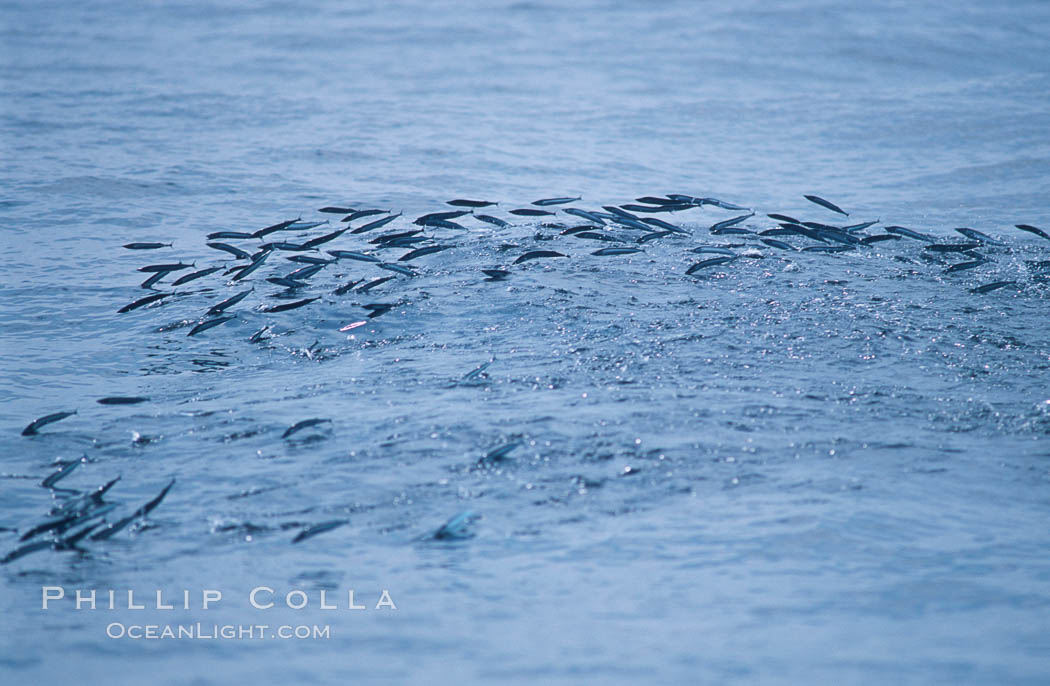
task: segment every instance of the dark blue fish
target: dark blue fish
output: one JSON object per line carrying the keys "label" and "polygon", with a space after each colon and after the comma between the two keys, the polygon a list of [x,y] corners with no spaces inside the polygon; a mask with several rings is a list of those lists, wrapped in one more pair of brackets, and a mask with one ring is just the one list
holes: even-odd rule
{"label": "dark blue fish", "polygon": [[676,212],[694,208],[696,205],[688,204],[668,204],[656,206],[652,206],[632,204],[621,205],[622,209],[634,212],[651,213]]}
{"label": "dark blue fish", "polygon": [[230,307],[240,302],[251,293],[253,289],[249,289],[234,295],[212,306],[206,313],[210,315],[220,314]]}
{"label": "dark blue fish", "polygon": [[888,226],[884,229],[889,233],[896,234],[917,240],[920,240],[932,243],[936,241],[934,238],[928,235],[920,233],[905,227],[897,226]]}
{"label": "dark blue fish", "polygon": [[556,213],[548,211],[526,208],[518,209],[508,210],[512,214],[522,216],[552,216]]}
{"label": "dark blue fish", "polygon": [[644,252],[640,249],[631,247],[612,247],[600,249],[591,253],[592,255],[601,256],[616,256],[625,255]]}
{"label": "dark blue fish", "polygon": [[406,238],[416,237],[423,232],[423,229],[414,229],[395,233],[381,235],[369,241],[370,244],[382,244]]}
{"label": "dark blue fish", "polygon": [[233,255],[238,259],[250,259],[251,254],[241,249],[225,243],[217,242],[209,242],[205,244],[211,248],[227,252]]}
{"label": "dark blue fish", "polygon": [[358,234],[368,232],[383,227],[403,215],[399,212],[398,214],[391,215],[363,225],[353,230],[351,233]]}
{"label": "dark blue fish", "polygon": [[333,214],[349,214],[357,211],[356,208],[349,207],[331,206],[327,206],[318,210],[319,212]]}
{"label": "dark blue fish", "polygon": [[643,244],[656,239],[669,236],[678,235],[674,232],[664,230],[666,231],[660,231],[648,233],[643,235],[635,241],[639,244]]}
{"label": "dark blue fish", "polygon": [[606,222],[605,222],[604,218],[595,213],[575,208],[563,208],[562,211],[566,213],[592,222],[604,226]]}
{"label": "dark blue fish", "polygon": [[785,222],[793,224],[800,224],[800,221],[792,217],[785,215],[779,214],[773,213],[775,214],[767,214],[766,216],[775,220],[779,222]]}
{"label": "dark blue fish", "polygon": [[277,313],[299,308],[319,299],[319,297],[312,297],[288,303],[286,303],[262,309],[261,311],[267,313]]}
{"label": "dark blue fish", "polygon": [[381,262],[380,258],[362,253],[353,251],[339,250],[329,250],[327,253],[338,259],[350,259],[364,262],[375,263]]}
{"label": "dark blue fish", "polygon": [[691,201],[695,204],[699,205],[706,204],[712,205],[730,211],[748,211],[748,208],[713,198],[699,198],[701,199],[692,198]]}
{"label": "dark blue fish", "polygon": [[1050,241],[1050,236],[1043,230],[1033,226],[1025,224],[1014,225],[1019,229],[1028,232],[1046,239]]}
{"label": "dark blue fish", "polygon": [[452,518],[438,529],[434,533],[432,537],[437,540],[453,540],[470,538],[472,535],[469,531],[468,527],[477,517],[471,510],[465,510]]}
{"label": "dark blue fish", "polygon": [[350,222],[358,219],[381,214],[385,214],[389,212],[389,210],[375,209],[369,209],[365,210],[359,210],[349,214],[340,221],[345,222]]}
{"label": "dark blue fish", "polygon": [[851,233],[856,233],[864,230],[879,223],[880,220],[875,220],[852,225],[848,226],[842,227],[842,230]]}
{"label": "dark blue fish", "polygon": [[303,429],[315,426],[324,423],[331,423],[331,420],[326,418],[310,418],[296,423],[284,431],[281,437],[285,439],[302,430]]}
{"label": "dark blue fish", "polygon": [[995,239],[982,232],[969,228],[961,227],[954,230],[971,239],[974,240],[991,245],[1003,246],[1007,244],[1003,242]]}
{"label": "dark blue fish", "polygon": [[149,265],[138,268],[137,271],[147,273],[171,272],[186,269],[196,265],[193,264],[176,263],[178,264],[167,264]]}
{"label": "dark blue fish", "polygon": [[754,216],[754,212],[747,215],[743,215],[719,222],[709,227],[709,231],[713,232],[732,227]]}
{"label": "dark blue fish", "polygon": [[413,250],[397,259],[402,262],[410,261],[416,258],[436,253],[456,247],[451,245],[435,245],[423,247]]}
{"label": "dark blue fish", "polygon": [[580,231],[572,234],[575,238],[616,242],[623,242],[622,240],[611,235],[593,231]]}
{"label": "dark blue fish", "polygon": [[234,281],[239,281],[263,265],[271,253],[270,250],[262,253],[257,257],[253,258],[252,262],[248,265],[240,270],[233,278]]}
{"label": "dark blue fish", "polygon": [[235,319],[235,315],[228,315],[226,316],[220,317],[202,322],[191,329],[187,335],[192,336],[209,329]]}
{"label": "dark blue fish", "polygon": [[395,276],[378,277],[370,282],[358,288],[356,292],[363,293],[373,289],[380,285],[396,278]]}
{"label": "dark blue fish", "polygon": [[343,228],[305,241],[302,245],[305,248],[315,248],[318,246],[336,239],[348,230],[348,228]]}
{"label": "dark blue fish", "polygon": [[295,270],[287,274],[286,278],[297,280],[304,280],[313,276],[328,265],[326,262],[321,264],[314,264],[305,266]]}
{"label": "dark blue fish", "polygon": [[492,281],[498,281],[506,279],[510,275],[509,271],[497,269],[482,269],[481,271],[489,277],[485,280]]}
{"label": "dark blue fish", "polygon": [[220,231],[218,232],[214,232],[207,235],[207,240],[226,239],[250,239],[255,237],[252,233],[228,231]]}
{"label": "dark blue fish", "polygon": [[466,231],[467,228],[457,223],[451,221],[436,219],[431,219],[422,225],[433,228],[441,228],[453,230]]}
{"label": "dark blue fish", "polygon": [[849,245],[816,245],[814,246],[808,246],[803,248],[802,250],[808,252],[833,253],[838,253],[856,250],[855,246]]}
{"label": "dark blue fish", "polygon": [[63,466],[57,471],[52,473],[42,480],[41,485],[46,488],[51,488],[59,481],[65,478],[77,468],[81,464],[81,460],[73,460]]}
{"label": "dark blue fish", "polygon": [[481,201],[465,199],[456,199],[445,203],[454,206],[460,207],[479,208],[491,206],[498,204],[498,203],[486,201]]}
{"label": "dark blue fish", "polygon": [[536,250],[534,251],[530,251],[522,255],[515,260],[515,264],[517,264],[540,258],[567,257],[566,255],[554,251],[544,250]]}
{"label": "dark blue fish", "polygon": [[944,270],[944,273],[951,273],[973,269],[986,263],[988,260],[980,259],[955,264],[948,267]]}
{"label": "dark blue fish", "polygon": [[297,219],[289,220],[272,225],[256,231],[251,234],[251,238],[261,238],[272,233],[283,230],[299,221],[298,217]]}
{"label": "dark blue fish", "polygon": [[541,199],[530,203],[537,206],[547,206],[570,203],[576,201],[581,200],[582,196],[578,197],[562,197]]}
{"label": "dark blue fish", "polygon": [[655,226],[667,231],[684,235],[689,235],[688,231],[670,223],[653,217],[640,218],[640,221],[651,226]]}
{"label": "dark blue fish", "polygon": [[425,226],[430,225],[430,222],[437,221],[445,221],[458,218],[470,214],[470,211],[446,211],[423,215],[414,220],[413,224],[420,226]]}
{"label": "dark blue fish", "polygon": [[150,398],[133,396],[132,397],[118,396],[99,398],[96,402],[105,405],[118,405],[137,404],[149,401]]}
{"label": "dark blue fish", "polygon": [[684,204],[680,201],[672,200],[673,199],[651,196],[645,196],[640,198],[636,198],[635,201],[639,203],[643,203],[649,205],[673,205]]}
{"label": "dark blue fish", "polygon": [[308,283],[285,277],[271,277],[266,279],[267,282],[287,288],[292,289],[307,287]]}
{"label": "dark blue fish", "polygon": [[725,228],[713,229],[709,232],[713,235],[740,235],[752,234],[756,233],[752,230],[736,227],[727,227]]}
{"label": "dark blue fish", "polygon": [[892,234],[875,234],[877,235],[868,236],[861,239],[861,244],[868,245],[887,240],[902,240],[901,236]]}
{"label": "dark blue fish", "polygon": [[817,232],[801,225],[788,223],[785,222],[780,225],[783,228],[794,233],[805,236],[823,243],[827,243],[827,239],[823,237]]}
{"label": "dark blue fish", "polygon": [[837,213],[847,216],[849,214],[836,205],[816,195],[804,195],[803,197],[809,201]]}
{"label": "dark blue fish", "polygon": [[312,256],[300,255],[292,255],[285,258],[286,260],[298,263],[316,265],[324,265],[331,264],[335,260],[328,260],[321,258]]}
{"label": "dark blue fish", "polygon": [[982,285],[971,289],[970,292],[976,294],[981,294],[991,292],[1005,287],[1018,285],[1016,281],[1000,281]]}
{"label": "dark blue fish", "polygon": [[75,411],[62,411],[54,413],[38,418],[25,427],[20,435],[27,436],[36,435],[39,429],[48,424],[56,422],[74,415],[78,413]]}
{"label": "dark blue fish", "polygon": [[514,441],[495,448],[482,457],[477,460],[477,465],[482,466],[503,461],[511,452],[522,445],[522,441]]}
{"label": "dark blue fish", "polygon": [[381,262],[381,263],[376,264],[377,267],[411,277],[415,277],[416,273],[412,268],[407,265],[403,265],[392,263]]}
{"label": "dark blue fish", "polygon": [[249,343],[256,343],[262,340],[265,334],[272,328],[271,325],[267,325],[252,334],[249,338]]}
{"label": "dark blue fish", "polygon": [[508,222],[493,216],[482,214],[478,215],[474,215],[474,218],[487,223],[503,228],[510,226]]}
{"label": "dark blue fish", "polygon": [[167,243],[167,244],[155,242],[136,242],[123,245],[124,249],[139,250],[157,249],[165,247],[171,247],[174,243]]}
{"label": "dark blue fish", "polygon": [[350,520],[342,519],[337,519],[324,522],[311,526],[302,530],[293,538],[292,543],[295,544],[317,535],[337,528],[347,524]]}
{"label": "dark blue fish", "polygon": [[139,287],[146,289],[150,289],[157,283],[167,276],[171,272],[158,272],[153,274],[142,283]]}
{"label": "dark blue fish", "polygon": [[117,313],[125,313],[134,310],[172,295],[174,293],[156,293],[137,300],[119,309]]}
{"label": "dark blue fish", "polygon": [[772,247],[784,250],[789,250],[793,251],[795,250],[794,246],[782,241],[776,239],[766,238],[761,238],[761,242]]}
{"label": "dark blue fish", "polygon": [[932,244],[924,246],[924,250],[931,252],[945,253],[952,252],[966,252],[974,249],[980,247],[980,243],[965,243],[963,244]]}
{"label": "dark blue fish", "polygon": [[363,281],[363,279],[359,279],[351,281],[336,288],[333,292],[334,295],[343,295],[351,291],[352,289]]}
{"label": "dark blue fish", "polygon": [[723,256],[721,257],[716,257],[703,260],[694,264],[687,269],[686,275],[690,275],[701,269],[727,263],[737,259],[735,256]]}
{"label": "dark blue fish", "polygon": [[172,283],[172,286],[179,286],[189,282],[203,277],[221,270],[221,267],[209,267],[184,275]]}
{"label": "dark blue fish", "polygon": [[725,255],[732,257],[736,257],[738,255],[726,247],[720,246],[700,246],[690,250],[690,252],[698,254],[711,253]]}

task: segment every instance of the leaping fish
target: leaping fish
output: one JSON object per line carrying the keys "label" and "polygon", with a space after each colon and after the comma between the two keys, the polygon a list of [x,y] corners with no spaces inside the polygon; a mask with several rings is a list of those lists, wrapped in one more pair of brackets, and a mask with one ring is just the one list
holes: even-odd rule
{"label": "leaping fish", "polygon": [[847,212],[846,212],[836,205],[816,195],[804,195],[803,197],[809,201],[837,213],[841,214],[845,216],[849,216]]}

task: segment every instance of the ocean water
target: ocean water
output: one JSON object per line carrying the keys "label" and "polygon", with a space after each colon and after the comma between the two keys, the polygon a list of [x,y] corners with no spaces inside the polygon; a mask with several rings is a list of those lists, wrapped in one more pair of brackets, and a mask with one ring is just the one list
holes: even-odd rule
{"label": "ocean water", "polygon": [[[107,540],[85,540],[76,550],[42,549],[0,566],[0,680],[6,683],[766,683],[1045,683],[1050,677],[1050,266],[1050,241],[1013,227],[1024,222],[1050,232],[1050,12],[1046,3],[843,3],[804,0],[780,3],[476,2],[7,2],[0,6],[0,226],[5,256],[0,303],[0,555],[57,506],[121,477],[102,499],[116,522],[176,482],[158,508]],[[177,295],[122,315],[116,310],[143,296],[141,265],[182,261],[200,268],[238,263],[204,244],[212,231],[250,231],[293,218],[330,224],[270,236],[296,242],[336,229],[340,216],[316,211],[330,204],[405,213],[381,231],[342,235],[322,249],[375,250],[368,242],[457,197],[499,201],[485,211],[512,223],[501,228],[464,216],[466,231],[426,230],[448,250],[411,261],[412,279],[351,259],[327,266],[293,296],[264,280],[294,269],[282,251],[240,284],[214,274],[174,289]],[[710,205],[659,216],[690,232],[649,242],[636,255],[593,256],[605,243],[560,234],[576,217],[516,217],[507,211],[550,196],[583,196],[571,206],[592,210],[666,192],[718,198],[756,211],[740,227],[771,229],[770,212],[836,225],[880,219],[864,236],[898,224],[950,243],[968,226],[999,239],[975,270],[945,272],[963,258],[906,238],[838,254],[777,250],[748,235],[710,235],[709,225],[742,214]],[[328,625],[328,639],[108,639],[110,625]],[[212,304],[252,287],[231,322],[188,337]],[[697,245],[735,244],[739,259],[687,275]],[[460,537],[434,539],[442,523],[465,510],[475,514]],[[339,284],[396,275],[367,293],[332,294]],[[191,594],[191,609],[157,609],[154,593]],[[21,437],[32,419],[66,409],[78,414]],[[40,484],[59,464],[82,461],[54,490]],[[272,587],[277,608],[252,608],[250,589]],[[75,589],[97,589],[99,609],[75,609]],[[298,532],[337,519],[346,524],[293,544]],[[849,211],[849,220],[805,200],[816,193]],[[518,255],[539,248],[567,256],[513,264]],[[320,299],[287,313],[261,309],[308,296]],[[103,396],[148,396],[142,405],[99,405]],[[62,587],[68,596],[41,609],[43,586]],[[158,251],[123,250],[132,241],[174,242]],[[329,420],[282,439],[287,428],[308,418]],[[301,611],[282,606],[295,588],[309,599]],[[204,589],[221,590],[223,601],[201,609]],[[478,460],[509,443],[519,444],[502,460]],[[1014,284],[985,294],[970,289],[999,280]],[[606,230],[633,247],[637,230]],[[117,610],[102,609],[107,589],[117,589]],[[395,306],[371,320],[362,304]],[[485,281],[491,267],[511,271],[507,280]],[[349,589],[368,610],[347,610]],[[127,609],[128,588],[148,607]],[[398,609],[376,608],[385,589]]]}

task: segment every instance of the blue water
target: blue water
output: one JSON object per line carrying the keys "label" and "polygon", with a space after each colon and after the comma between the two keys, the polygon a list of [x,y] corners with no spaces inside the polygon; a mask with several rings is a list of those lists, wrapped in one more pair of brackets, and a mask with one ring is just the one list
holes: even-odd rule
{"label": "blue water", "polygon": [[[456,2],[5,3],[0,9],[0,226],[5,256],[0,304],[0,554],[72,493],[40,487],[58,461],[85,460],[61,485],[83,494],[114,478],[111,521],[134,511],[175,477],[173,491],[145,521],[78,551],[42,550],[0,566],[2,683],[709,683],[1045,683],[1050,677],[1050,283],[1050,241],[1012,227],[1019,222],[1050,230],[1050,6],[1039,2],[876,3],[867,7],[803,0],[788,3]],[[427,231],[452,249],[413,261],[420,275],[393,279],[365,294],[331,295],[337,284],[392,274],[360,261],[327,266],[298,296],[322,299],[289,313],[261,313],[280,289],[263,280],[294,268],[282,252],[242,285],[213,276],[188,284],[165,303],[118,315],[117,309],[146,294],[137,267],[158,262],[235,263],[204,244],[210,231],[251,231],[293,217],[332,224],[279,236],[295,241],[333,230],[340,217],[316,212],[325,204],[403,210],[390,232],[458,197],[494,200],[507,229],[464,218],[468,232]],[[972,227],[1004,241],[978,269],[945,274],[955,256],[929,257],[918,240],[889,241],[844,254],[776,251],[747,236],[710,236],[709,225],[739,214],[710,206],[666,216],[692,235],[651,241],[635,256],[597,257],[598,243],[559,234],[575,217],[517,218],[506,211],[544,197],[581,195],[584,210],[668,192],[718,198],[757,210],[753,230],[770,228],[769,211],[833,225],[871,220],[958,242],[954,227]],[[109,640],[107,624],[278,623],[330,625],[328,640]],[[41,610],[41,587],[194,594],[194,610],[76,610],[69,598]],[[686,277],[696,244],[743,243],[740,260]],[[309,593],[309,608],[254,610],[247,592],[262,586]],[[187,337],[208,306],[250,286],[233,322]],[[465,538],[441,542],[427,537],[462,510],[476,513]],[[74,408],[79,413],[26,438],[18,434],[35,417]],[[509,441],[522,443],[505,461],[478,468],[477,459]],[[348,524],[293,545],[299,530],[337,518]],[[371,234],[343,236],[323,248],[370,249]],[[849,221],[802,199],[815,192],[850,211]],[[558,250],[569,257],[512,264],[530,249]],[[146,395],[144,405],[102,406],[98,397]],[[331,421],[281,439],[287,427],[313,416]],[[123,250],[130,241],[175,242],[160,251]],[[223,602],[201,611],[201,589],[221,589]],[[480,269],[509,268],[507,281],[485,282]],[[366,303],[396,304],[382,317],[366,319]],[[969,289],[1004,279],[1017,284],[981,295]],[[371,609],[386,588],[398,610]],[[369,611],[345,610],[348,588]],[[321,588],[344,609],[320,610]],[[253,345],[247,337],[269,324],[269,338]]]}

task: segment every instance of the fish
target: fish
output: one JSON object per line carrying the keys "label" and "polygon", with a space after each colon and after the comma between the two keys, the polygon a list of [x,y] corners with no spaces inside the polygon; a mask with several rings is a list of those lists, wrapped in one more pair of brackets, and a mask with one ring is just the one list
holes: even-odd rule
{"label": "fish", "polygon": [[686,275],[690,275],[697,271],[709,267],[728,263],[738,258],[735,256],[722,256],[707,259],[696,263],[689,267],[686,272]]}
{"label": "fish", "polygon": [[982,232],[969,228],[961,227],[963,228],[955,228],[955,231],[972,240],[973,240],[992,245],[1004,246],[1006,243],[995,239]]}
{"label": "fish", "polygon": [[256,343],[263,340],[263,336],[273,327],[271,325],[267,325],[252,334],[249,338],[249,343]]}
{"label": "fish", "polygon": [[172,283],[172,286],[178,286],[203,277],[221,270],[221,267],[209,267],[184,275]]}
{"label": "fish", "polygon": [[546,250],[535,250],[527,252],[516,259],[514,263],[517,264],[529,261],[535,259],[552,257],[568,257],[565,255],[554,251]]}
{"label": "fish", "polygon": [[768,229],[758,232],[758,236],[771,236],[794,235],[798,235],[797,232],[784,228],[777,227],[779,228]]}
{"label": "fish", "polygon": [[291,242],[276,242],[269,244],[269,248],[284,251],[301,251],[314,250],[315,248],[308,247],[304,244],[300,244]]}
{"label": "fish", "polygon": [[415,229],[391,234],[385,234],[377,237],[369,241],[370,244],[381,244],[405,238],[415,237],[422,233],[424,229]]}
{"label": "fish", "polygon": [[711,253],[725,255],[732,257],[737,257],[737,254],[725,247],[717,246],[699,246],[688,251],[696,254]]}
{"label": "fish", "polygon": [[455,230],[466,231],[467,228],[458,223],[446,220],[436,219],[432,219],[425,222],[424,226],[435,228],[441,228]]}
{"label": "fish", "polygon": [[837,253],[851,251],[857,249],[851,245],[816,245],[814,246],[806,246],[801,250],[808,252]]}
{"label": "fish", "polygon": [[292,289],[305,287],[309,285],[303,281],[299,281],[286,277],[271,277],[266,279],[267,282],[287,288]]}
{"label": "fish", "polygon": [[470,381],[480,377],[483,373],[495,360],[494,358],[488,361],[483,363],[463,376],[462,380],[466,381]]}
{"label": "fish", "polygon": [[602,228],[598,226],[586,225],[581,225],[574,227],[568,228],[560,232],[560,235],[574,235],[578,234],[582,232],[587,232],[591,231]]}
{"label": "fish", "polygon": [[193,336],[199,333],[232,320],[236,318],[235,314],[220,317],[202,322],[193,327],[186,336]]}
{"label": "fish", "polygon": [[927,242],[934,243],[935,239],[931,236],[914,231],[905,227],[897,226],[888,226],[884,229],[889,233],[896,234],[918,240],[922,240]]}
{"label": "fish", "polygon": [[168,293],[157,293],[144,297],[126,305],[117,311],[119,313],[124,313],[129,312],[162,299],[175,294],[170,292]]}
{"label": "fish", "polygon": [[336,239],[348,230],[348,228],[343,228],[305,241],[302,245],[305,248],[313,248]]}
{"label": "fish", "polygon": [[665,205],[682,204],[681,202],[667,198],[656,197],[652,196],[646,196],[634,199],[637,202],[652,205]]}
{"label": "fish", "polygon": [[1019,224],[1014,226],[1019,229],[1028,232],[1046,239],[1050,241],[1050,234],[1048,234],[1043,230],[1033,226],[1025,224]]}
{"label": "fish", "polygon": [[350,291],[356,286],[361,283],[365,279],[360,279],[351,281],[336,288],[333,292],[334,295],[343,295]]}
{"label": "fish", "polygon": [[299,308],[319,299],[319,295],[318,297],[307,298],[262,309],[261,311],[267,313],[277,313]]}
{"label": "fish", "polygon": [[474,215],[474,218],[487,223],[503,228],[510,226],[508,222],[493,216],[482,214],[478,215]]}
{"label": "fish", "polygon": [[603,226],[606,224],[605,220],[600,216],[595,213],[575,208],[563,208],[562,211],[566,213],[592,222]]}
{"label": "fish", "polygon": [[253,259],[251,263],[242,269],[233,277],[232,281],[239,281],[263,265],[271,253],[268,251],[263,253],[258,257]]}
{"label": "fish", "polygon": [[944,270],[944,273],[952,273],[972,269],[985,264],[988,260],[981,259],[969,261],[955,264],[948,267]]}
{"label": "fish", "polygon": [[134,242],[121,246],[126,249],[137,250],[147,250],[173,246],[173,243],[145,242]]}
{"label": "fish", "polygon": [[220,314],[230,307],[240,302],[251,293],[255,289],[248,289],[232,296],[212,306],[206,313],[210,315]]}
{"label": "fish", "polygon": [[286,226],[287,230],[304,230],[313,228],[327,224],[329,224],[328,220],[317,222],[303,222],[298,220]]}
{"label": "fish", "polygon": [[772,247],[784,250],[795,250],[794,246],[782,241],[776,239],[766,238],[762,238],[759,240],[763,243]]}
{"label": "fish", "polygon": [[552,216],[556,213],[548,211],[526,208],[518,209],[508,210],[512,214],[522,216]]}
{"label": "fish", "polygon": [[635,212],[650,213],[675,212],[693,208],[696,205],[684,204],[668,204],[656,206],[652,206],[631,204],[626,204],[621,206],[623,209]]}
{"label": "fish", "polygon": [[506,279],[510,274],[511,272],[505,270],[495,269],[482,269],[481,271],[489,277],[485,280],[492,281],[498,281]]}
{"label": "fish", "polygon": [[73,472],[81,463],[81,460],[73,460],[63,466],[57,471],[52,473],[42,480],[41,485],[46,488],[51,488],[59,481],[63,479]]}
{"label": "fish", "polygon": [[614,217],[624,218],[636,221],[640,221],[640,218],[632,213],[615,206],[602,206],[607,211]]}
{"label": "fish", "polygon": [[640,248],[626,247],[612,247],[600,249],[591,253],[592,255],[601,256],[617,256],[644,252]]}
{"label": "fish", "polygon": [[357,211],[356,208],[348,207],[331,206],[327,206],[317,210],[322,213],[339,214],[349,214]]}
{"label": "fish", "polygon": [[406,247],[412,247],[420,243],[426,242],[432,240],[428,237],[422,236],[416,236],[397,239],[381,243],[378,247],[378,249],[382,249]]}
{"label": "fish", "polygon": [[664,230],[666,231],[658,231],[645,234],[635,241],[639,244],[643,244],[655,239],[661,238],[674,235],[678,235],[674,232]]}
{"label": "fish", "polygon": [[470,510],[466,510],[453,517],[440,527],[433,533],[432,538],[436,540],[452,540],[469,538],[473,535],[468,530],[468,525],[478,517]]}
{"label": "fish", "polygon": [[165,264],[149,265],[138,268],[137,271],[147,273],[157,273],[164,272],[164,273],[183,270],[195,266],[194,264],[177,263],[173,264]]}
{"label": "fish", "polygon": [[416,273],[410,266],[391,263],[380,262],[376,264],[377,267],[411,277],[415,277]]}
{"label": "fish", "polygon": [[580,231],[573,234],[575,238],[580,238],[594,240],[621,242],[623,240],[610,235],[592,231]]}
{"label": "fish", "polygon": [[426,214],[419,217],[413,221],[413,224],[420,226],[427,226],[430,221],[444,221],[458,218],[470,214],[470,211],[462,210],[460,211],[449,211]]}
{"label": "fish", "polygon": [[752,213],[747,215],[743,215],[719,222],[710,226],[709,230],[713,232],[734,226],[755,215]]}
{"label": "fish", "polygon": [[498,203],[486,201],[481,201],[465,199],[456,199],[451,201],[447,201],[446,204],[453,206],[460,207],[479,208],[497,205]]}
{"label": "fish", "polygon": [[419,248],[411,251],[397,259],[402,262],[410,261],[416,258],[450,249],[456,247],[451,245],[434,245]]}
{"label": "fish", "polygon": [[773,213],[774,214],[767,214],[766,216],[779,222],[785,222],[793,224],[800,224],[800,221],[792,217],[786,215]]}
{"label": "fish", "polygon": [[868,245],[887,240],[902,240],[901,236],[893,234],[878,234],[861,238],[861,244]]}
{"label": "fish", "polygon": [[346,519],[337,519],[320,523],[306,528],[300,531],[291,541],[294,544],[323,533],[340,527],[350,522]]}
{"label": "fish", "polygon": [[374,304],[366,304],[361,306],[364,308],[370,310],[370,313],[366,316],[369,318],[376,318],[386,313],[395,307],[397,305],[395,304],[372,303]]}
{"label": "fish", "polygon": [[368,223],[354,229],[351,233],[354,234],[358,234],[368,232],[382,227],[392,222],[404,214],[400,212],[398,214],[394,214]]}
{"label": "fish", "polygon": [[272,225],[256,231],[251,234],[251,238],[261,238],[272,233],[283,230],[299,221],[299,217],[298,219],[289,220]]}
{"label": "fish", "polygon": [[170,272],[158,272],[153,274],[140,284],[140,287],[146,289],[150,289],[157,283],[166,277]]}
{"label": "fish", "polygon": [[104,405],[118,405],[137,404],[149,401],[149,398],[145,397],[131,396],[111,396],[98,399],[96,402]]}
{"label": "fish", "polygon": [[805,236],[823,243],[827,243],[827,240],[817,232],[801,225],[788,223],[782,223],[780,226],[788,231]]}
{"label": "fish", "polygon": [[1005,287],[1018,285],[1016,281],[1000,281],[978,286],[970,289],[970,292],[976,294],[981,294],[991,292]]}
{"label": "fish", "polygon": [[358,219],[381,214],[385,214],[389,212],[389,210],[375,209],[368,209],[366,210],[360,210],[352,212],[345,217],[341,219],[341,222],[350,222]]}
{"label": "fish", "polygon": [[304,280],[313,276],[328,265],[326,262],[321,264],[314,264],[305,266],[295,270],[286,275],[286,278],[297,280]]}
{"label": "fish", "polygon": [[363,293],[368,291],[384,283],[397,278],[394,276],[378,277],[370,282],[358,288],[356,292]]}
{"label": "fish", "polygon": [[691,198],[690,200],[684,202],[691,202],[696,205],[709,204],[730,211],[749,211],[749,208],[730,203],[714,198]]}
{"label": "fish", "polygon": [[304,429],[324,423],[331,423],[331,420],[326,418],[312,418],[300,421],[291,426],[284,431],[281,438],[285,439]]}
{"label": "fish", "polygon": [[847,212],[846,212],[836,205],[816,195],[804,195],[803,197],[809,201],[837,213],[841,214],[845,216],[849,216]]}
{"label": "fish", "polygon": [[980,247],[980,243],[967,243],[965,244],[932,244],[924,246],[924,250],[931,252],[938,252],[942,253],[951,252],[965,252]]}
{"label": "fish", "polygon": [[876,224],[880,223],[880,220],[875,220],[843,227],[842,226],[841,230],[851,233],[856,233],[864,230]]}
{"label": "fish", "polygon": [[828,228],[824,229],[816,229],[818,234],[832,241],[849,245],[856,245],[860,243],[860,239],[848,233],[836,228]]}
{"label": "fish", "polygon": [[614,215],[611,220],[612,221],[617,224],[646,232],[650,232],[650,226],[644,223],[639,220],[617,215]]}
{"label": "fish", "polygon": [[342,250],[330,250],[326,252],[337,259],[349,259],[372,263],[377,263],[381,262],[381,258],[359,252]]}
{"label": "fish", "polygon": [[292,255],[285,258],[286,260],[298,263],[316,265],[325,265],[330,264],[335,261],[312,256],[300,255]]}
{"label": "fish", "polygon": [[547,206],[570,203],[576,201],[581,200],[582,196],[578,197],[562,197],[541,199],[530,203],[537,206]]}
{"label": "fish", "polygon": [[107,527],[91,536],[91,540],[104,540],[111,537],[123,529],[137,519],[145,517],[157,507],[164,499],[176,482],[174,477],[161,491],[158,495],[140,507],[132,514],[114,523],[107,525]]}
{"label": "fish", "polygon": [[53,423],[77,414],[76,410],[71,411],[62,411],[46,415],[35,420],[28,425],[22,430],[21,435],[26,436],[36,435],[39,429],[46,425]]}
{"label": "fish", "polygon": [[683,235],[688,235],[689,231],[657,218],[647,217],[639,219],[640,221],[646,224],[658,227],[664,230]]}
{"label": "fish", "polygon": [[496,447],[478,460],[476,464],[480,466],[500,462],[514,450],[522,445],[522,441],[515,441]]}
{"label": "fish", "polygon": [[238,259],[250,259],[251,254],[241,249],[225,243],[217,242],[209,242],[205,244],[211,248],[227,252],[233,255]]}
{"label": "fish", "polygon": [[207,240],[226,239],[250,239],[255,237],[252,233],[229,231],[220,231],[218,232],[214,232],[207,235]]}

